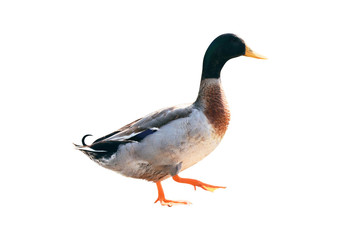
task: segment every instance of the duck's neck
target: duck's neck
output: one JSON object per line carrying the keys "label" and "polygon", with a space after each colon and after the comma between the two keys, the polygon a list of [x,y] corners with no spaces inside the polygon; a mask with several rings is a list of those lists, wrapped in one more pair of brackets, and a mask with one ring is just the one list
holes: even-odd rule
{"label": "duck's neck", "polygon": [[203,64],[201,80],[202,81],[206,79],[215,78],[219,79],[220,78],[220,74],[223,67],[228,60],[228,59],[218,56],[217,52],[214,52],[212,48],[209,47],[209,48],[206,52],[203,60]]}
{"label": "duck's neck", "polygon": [[221,137],[225,134],[230,120],[230,113],[224,92],[222,88],[221,82],[220,78],[206,78],[201,80],[200,88],[197,100],[196,99],[195,105],[202,110],[207,118],[214,129],[216,134]]}

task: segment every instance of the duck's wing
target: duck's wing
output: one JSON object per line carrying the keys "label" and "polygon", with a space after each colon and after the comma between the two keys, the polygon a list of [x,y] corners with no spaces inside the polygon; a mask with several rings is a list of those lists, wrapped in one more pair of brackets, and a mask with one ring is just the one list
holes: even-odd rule
{"label": "duck's wing", "polygon": [[193,109],[191,104],[184,107],[173,107],[162,109],[158,111],[152,113],[142,118],[136,120],[109,134],[94,141],[94,143],[106,141],[140,141],[149,135],[157,131],[162,127],[177,119],[182,118],[189,116]]}
{"label": "duck's wing", "polygon": [[96,140],[90,145],[85,145],[83,142],[83,146],[75,145],[77,149],[83,152],[91,158],[95,160],[98,160],[111,157],[115,153],[117,152],[119,146],[125,144],[136,142],[140,142],[149,135],[154,133],[160,130],[164,126],[175,120],[189,116],[193,110],[193,105],[188,105],[184,107],[172,107],[163,109],[152,113],[142,118],[136,120],[111,133]]}

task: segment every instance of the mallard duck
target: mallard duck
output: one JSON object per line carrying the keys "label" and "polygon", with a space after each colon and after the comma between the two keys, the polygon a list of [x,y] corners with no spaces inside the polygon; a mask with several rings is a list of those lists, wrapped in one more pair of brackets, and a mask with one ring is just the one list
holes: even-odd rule
{"label": "mallard duck", "polygon": [[266,58],[252,51],[241,38],[233,34],[224,34],[217,37],[209,46],[204,57],[199,93],[194,103],[185,105],[166,108],[154,112],[142,118],[138,119],[111,133],[96,140],[90,145],[85,144],[85,139],[89,134],[82,137],[82,145],[75,145],[77,149],[84,153],[92,160],[104,167],[110,169],[128,177],[148,180],[156,183],[158,192],[157,202],[164,206],[172,206],[176,204],[191,204],[187,201],[166,200],[161,182],[171,176],[176,182],[184,183],[210,191],[226,187],[211,185],[194,179],[182,178],[177,174],[192,166],[204,158],[216,148],[222,139],[227,129],[230,118],[230,113],[220,79],[220,73],[225,63],[232,58],[243,56],[264,59]]}

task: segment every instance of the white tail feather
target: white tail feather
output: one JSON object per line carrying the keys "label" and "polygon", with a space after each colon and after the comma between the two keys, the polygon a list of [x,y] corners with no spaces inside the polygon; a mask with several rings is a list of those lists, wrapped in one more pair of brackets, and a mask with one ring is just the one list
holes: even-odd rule
{"label": "white tail feather", "polygon": [[80,147],[81,146],[77,147],[78,150],[90,152],[98,152],[96,153],[103,152],[107,152],[104,150],[95,150],[87,146],[82,146]]}

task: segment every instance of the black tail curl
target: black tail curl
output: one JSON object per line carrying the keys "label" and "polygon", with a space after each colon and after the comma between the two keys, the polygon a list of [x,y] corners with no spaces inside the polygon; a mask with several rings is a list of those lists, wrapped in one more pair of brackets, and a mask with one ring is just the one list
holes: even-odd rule
{"label": "black tail curl", "polygon": [[85,146],[90,146],[85,144],[85,139],[89,136],[94,136],[90,134],[85,134],[87,135],[84,135],[81,141],[84,147]]}

